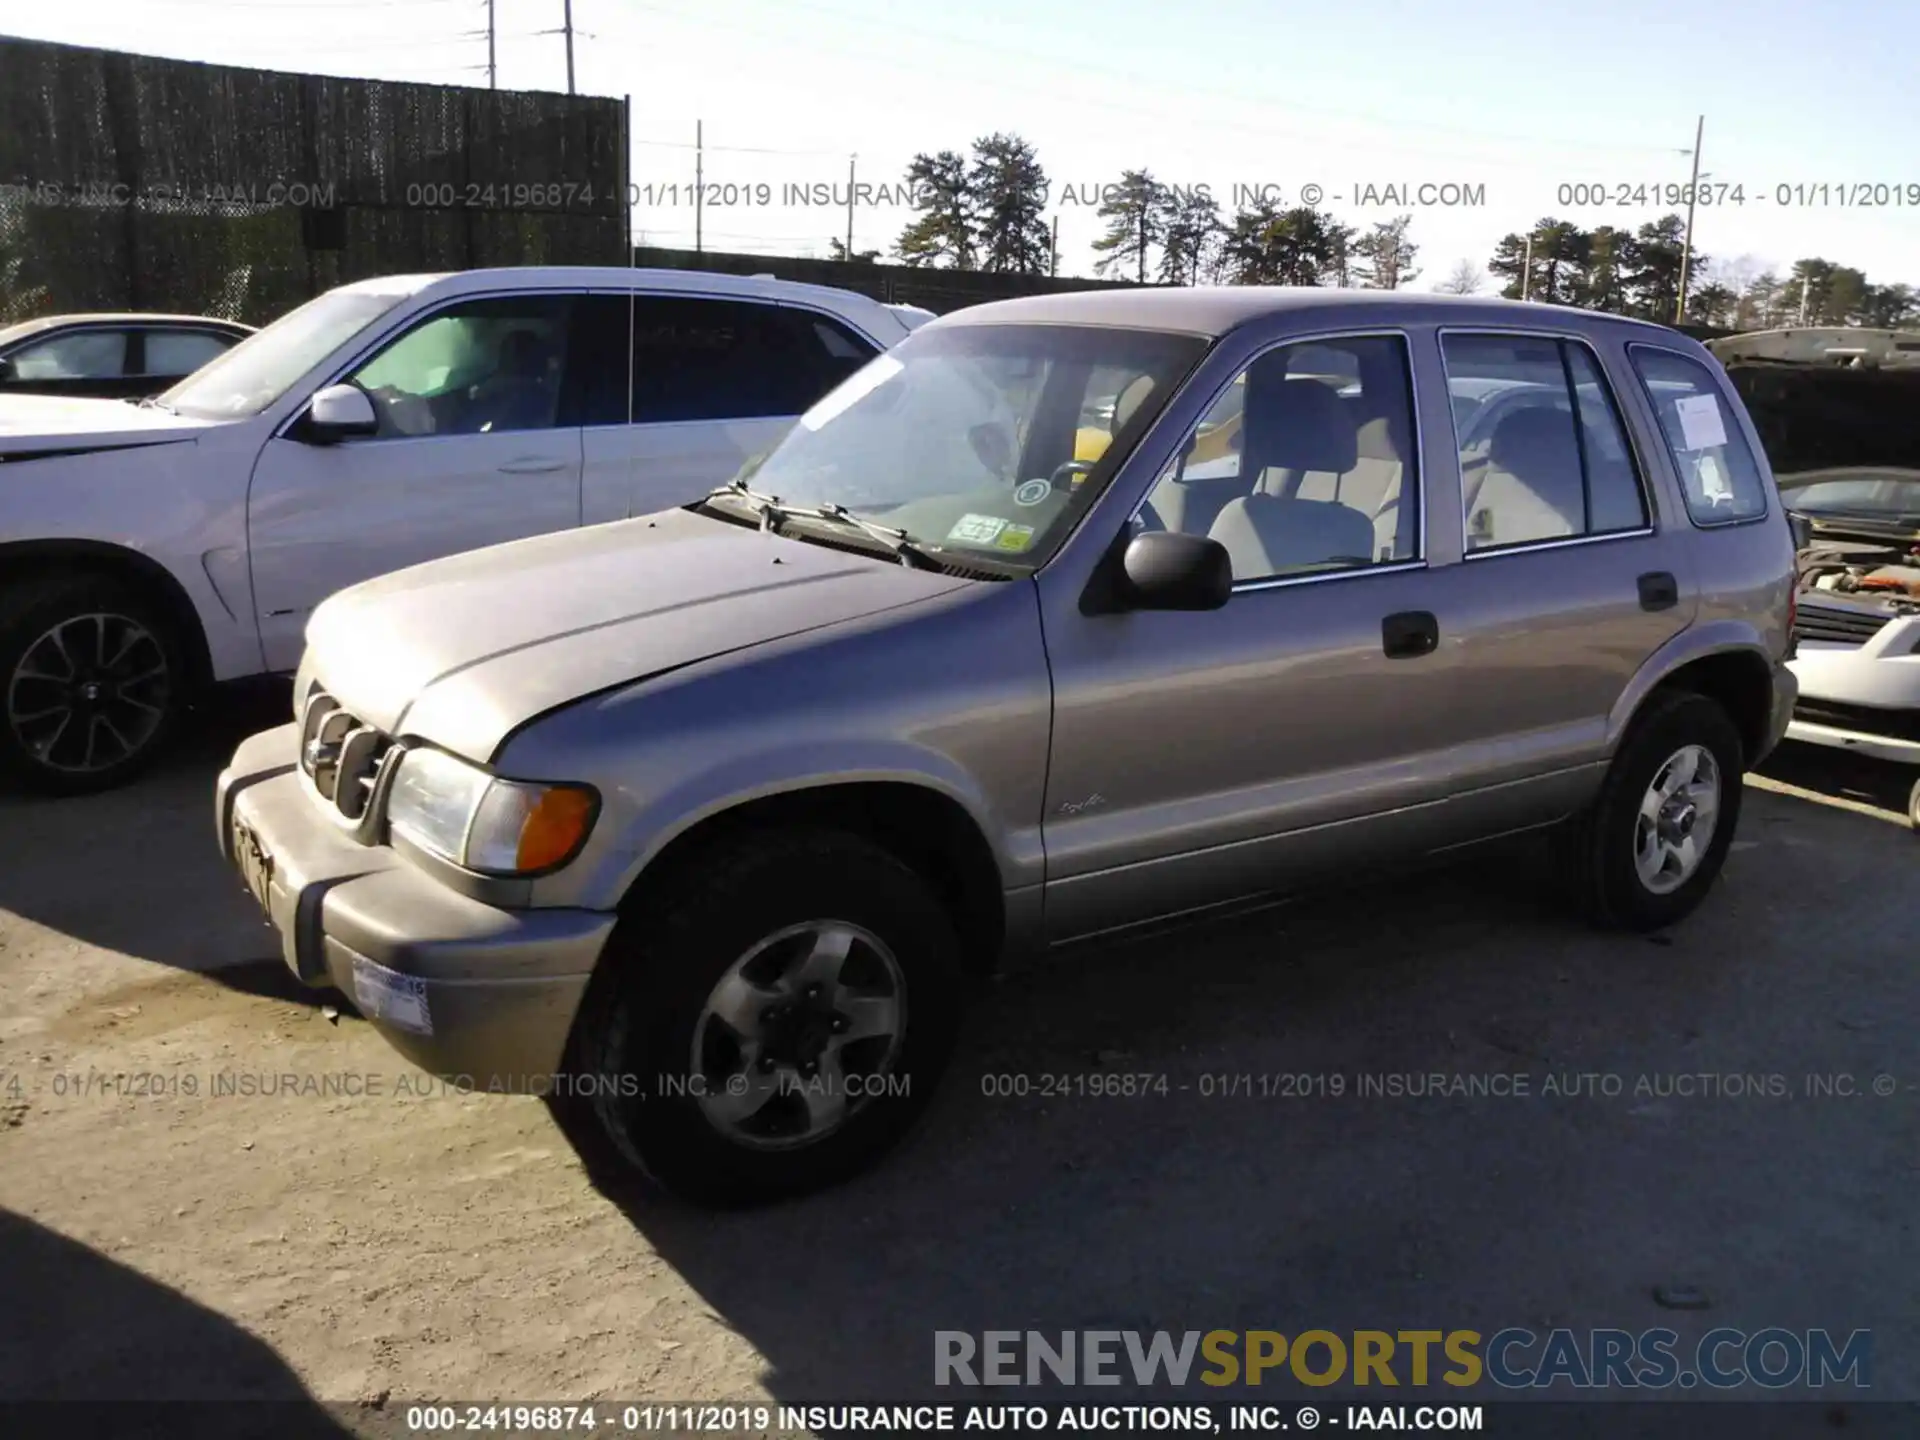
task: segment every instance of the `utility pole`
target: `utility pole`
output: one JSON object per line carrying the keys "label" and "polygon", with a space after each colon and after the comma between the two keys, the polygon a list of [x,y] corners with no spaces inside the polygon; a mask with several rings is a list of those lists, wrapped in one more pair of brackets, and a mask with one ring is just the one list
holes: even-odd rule
{"label": "utility pole", "polygon": [[1530,293],[1531,272],[1533,255],[1534,234],[1531,230],[1526,237],[1525,255],[1523,263],[1522,286],[1522,293],[1520,298],[1523,302],[1528,300]]}
{"label": "utility pole", "polygon": [[696,120],[696,166],[695,203],[695,255],[702,254],[703,244],[702,219],[703,175],[703,121]]}
{"label": "utility pole", "polygon": [[574,47],[574,37],[572,17],[572,0],[563,0],[563,25],[565,37],[568,93],[572,96],[575,92]]}
{"label": "utility pole", "polygon": [[496,89],[496,0],[487,0],[487,31],[488,57],[487,68],[490,90]]}
{"label": "utility pole", "polygon": [[849,157],[849,183],[847,203],[847,222],[845,246],[846,253],[845,257],[848,262],[853,262],[853,258],[855,202],[854,198],[857,157],[857,152]]}
{"label": "utility pole", "polygon": [[1144,286],[1146,268],[1148,203],[1143,201],[1139,214],[1139,228],[1137,282]]}
{"label": "utility pole", "polygon": [[1058,271],[1059,249],[1058,235],[1059,225],[1059,216],[1057,212],[1052,221],[1051,233],[1049,277],[1053,278],[1057,277]]}
{"label": "utility pole", "polygon": [[1696,194],[1700,174],[1701,146],[1705,117],[1701,115],[1697,121],[1695,142],[1692,153],[1692,172],[1689,185],[1685,234],[1679,276],[1679,291],[1676,303],[1675,322],[1679,323],[1685,320],[1693,237]]}

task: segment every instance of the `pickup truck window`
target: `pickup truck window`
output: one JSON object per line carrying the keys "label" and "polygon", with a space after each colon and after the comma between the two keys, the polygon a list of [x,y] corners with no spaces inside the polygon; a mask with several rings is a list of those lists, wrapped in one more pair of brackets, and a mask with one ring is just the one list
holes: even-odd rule
{"label": "pickup truck window", "polygon": [[1649,523],[1641,479],[1612,394],[1597,361],[1588,347],[1552,335],[1443,334],[1442,348],[1450,389],[1477,401],[1464,419],[1456,406],[1466,550],[1473,552],[1561,539],[1639,531]]}
{"label": "pickup truck window", "polygon": [[1370,335],[1282,346],[1259,357],[1221,393],[1152,490],[1139,516],[1139,526],[1212,536],[1227,547],[1236,583],[1419,559],[1419,483],[1407,349],[1402,337]]}
{"label": "pickup truck window", "polygon": [[1684,355],[1650,346],[1632,345],[1628,351],[1654,407],[1681,484],[1690,519],[1703,526],[1757,519],[1767,514],[1765,487],[1755,460],[1715,378],[1705,367]]}

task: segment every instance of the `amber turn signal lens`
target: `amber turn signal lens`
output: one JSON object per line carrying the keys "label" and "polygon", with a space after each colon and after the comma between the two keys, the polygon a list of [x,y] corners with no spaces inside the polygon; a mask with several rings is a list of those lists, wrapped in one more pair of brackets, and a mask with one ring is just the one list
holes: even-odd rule
{"label": "amber turn signal lens", "polygon": [[574,853],[586,836],[593,818],[594,801],[591,793],[584,790],[558,786],[545,790],[529,811],[522,825],[516,853],[516,868],[523,872],[542,870],[561,863]]}

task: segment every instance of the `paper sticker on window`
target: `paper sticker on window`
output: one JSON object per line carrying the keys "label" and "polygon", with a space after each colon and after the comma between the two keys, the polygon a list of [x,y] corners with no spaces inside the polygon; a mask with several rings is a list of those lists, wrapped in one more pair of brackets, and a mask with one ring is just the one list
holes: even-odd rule
{"label": "paper sticker on window", "polygon": [[993,544],[1007,526],[1007,522],[999,517],[970,513],[963,516],[948,533],[947,539],[958,543],[983,546]]}
{"label": "paper sticker on window", "polygon": [[1711,394],[1683,397],[1676,402],[1676,410],[1681,426],[1684,448],[1695,451],[1710,449],[1725,445],[1727,437],[1717,397]]}
{"label": "paper sticker on window", "polygon": [[1029,525],[1006,525],[994,542],[996,549],[1015,552],[1023,551],[1031,545],[1036,528]]}

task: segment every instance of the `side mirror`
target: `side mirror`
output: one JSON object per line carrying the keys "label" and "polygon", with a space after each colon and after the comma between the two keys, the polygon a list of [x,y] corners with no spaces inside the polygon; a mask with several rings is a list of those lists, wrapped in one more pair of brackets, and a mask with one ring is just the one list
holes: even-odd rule
{"label": "side mirror", "polygon": [[303,438],[314,444],[331,445],[352,437],[376,434],[378,427],[378,417],[371,399],[364,391],[350,384],[338,384],[322,390],[312,398],[304,419]]}
{"label": "side mirror", "polygon": [[1130,539],[1121,560],[1122,584],[1118,598],[1125,609],[1201,611],[1222,608],[1232,595],[1232,566],[1227,550],[1219,542],[1203,536],[1153,530]]}

